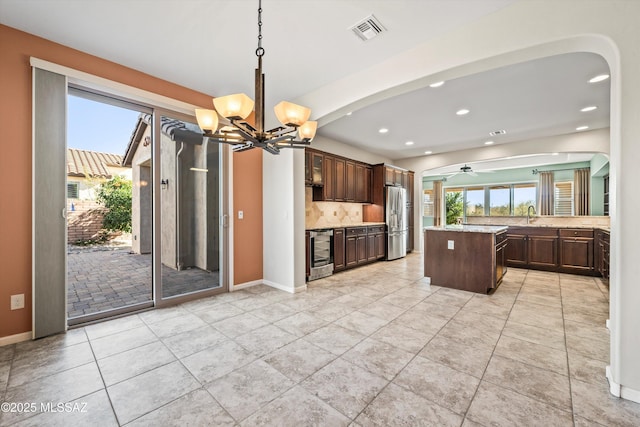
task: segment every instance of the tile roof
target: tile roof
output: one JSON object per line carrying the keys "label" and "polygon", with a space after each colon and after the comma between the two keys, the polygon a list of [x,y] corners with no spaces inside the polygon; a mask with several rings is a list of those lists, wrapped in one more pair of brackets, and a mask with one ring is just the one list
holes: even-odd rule
{"label": "tile roof", "polygon": [[122,157],[121,155],[69,148],[67,155],[67,176],[86,177],[112,178],[112,174],[109,170],[108,166],[121,167]]}

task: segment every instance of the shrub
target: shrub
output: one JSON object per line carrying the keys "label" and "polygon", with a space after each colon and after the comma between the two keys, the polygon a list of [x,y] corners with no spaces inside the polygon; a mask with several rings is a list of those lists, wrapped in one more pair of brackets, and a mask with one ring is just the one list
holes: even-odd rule
{"label": "shrub", "polygon": [[132,182],[119,176],[116,176],[110,180],[102,183],[98,191],[97,196],[98,202],[103,204],[108,210],[104,215],[103,226],[106,230],[131,232],[132,198]]}

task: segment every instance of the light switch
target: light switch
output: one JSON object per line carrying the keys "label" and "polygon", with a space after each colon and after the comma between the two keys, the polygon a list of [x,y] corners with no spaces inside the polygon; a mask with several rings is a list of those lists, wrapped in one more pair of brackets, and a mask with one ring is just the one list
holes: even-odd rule
{"label": "light switch", "polygon": [[452,240],[448,240],[448,244],[447,245],[449,250],[454,250],[454,241]]}
{"label": "light switch", "polygon": [[238,213],[238,219],[243,219],[244,214],[242,210],[239,210]]}

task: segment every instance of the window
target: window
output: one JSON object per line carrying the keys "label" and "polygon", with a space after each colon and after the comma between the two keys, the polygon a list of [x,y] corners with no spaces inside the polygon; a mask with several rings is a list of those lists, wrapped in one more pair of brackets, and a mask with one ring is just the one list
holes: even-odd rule
{"label": "window", "polygon": [[[464,223],[468,217],[489,216],[526,216],[530,204],[537,208],[536,202],[537,198],[537,184],[533,182],[527,183],[507,184],[467,187],[445,188],[447,224],[455,224],[460,217]],[[425,200],[425,213],[426,211],[426,198]]]}
{"label": "window", "polygon": [[445,190],[446,216],[446,225],[455,224],[462,222],[463,218],[464,211],[463,194],[464,188],[450,188]]}
{"label": "window", "polygon": [[428,216],[433,217],[434,215],[434,209],[433,190],[431,189],[425,189],[423,192],[424,215],[424,216]]}
{"label": "window", "polygon": [[490,208],[489,215],[496,216],[511,216],[511,186],[494,186],[489,188],[489,204]]}
{"label": "window", "polygon": [[485,191],[483,187],[477,187],[475,188],[466,188],[466,208],[465,210],[466,216],[485,216],[484,207]]}
{"label": "window", "polygon": [[570,216],[574,215],[573,196],[573,181],[566,181],[564,182],[556,182],[554,185],[554,215],[565,216]]}
{"label": "window", "polygon": [[79,197],[79,190],[77,181],[72,183],[67,183],[67,198],[72,199],[78,199]]}
{"label": "window", "polygon": [[528,211],[528,207],[532,205],[532,206],[536,207],[536,184],[518,184],[514,185],[513,198],[513,207],[514,205],[513,214],[515,216],[527,216]]}

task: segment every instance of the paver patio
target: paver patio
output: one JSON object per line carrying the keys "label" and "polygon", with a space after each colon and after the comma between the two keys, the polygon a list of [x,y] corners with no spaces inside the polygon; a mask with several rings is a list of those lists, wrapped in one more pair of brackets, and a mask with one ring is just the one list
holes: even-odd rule
{"label": "paver patio", "polygon": [[[73,318],[140,303],[152,301],[152,261],[151,254],[133,254],[130,246],[110,247],[87,247],[69,246],[67,279],[68,285],[68,318]],[[162,265],[163,293],[166,297],[219,286],[219,273],[205,271],[195,268],[178,271]]]}

